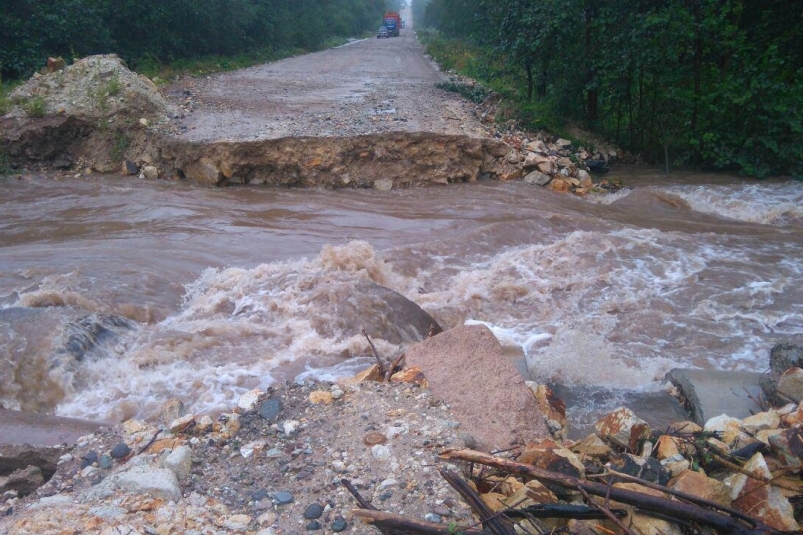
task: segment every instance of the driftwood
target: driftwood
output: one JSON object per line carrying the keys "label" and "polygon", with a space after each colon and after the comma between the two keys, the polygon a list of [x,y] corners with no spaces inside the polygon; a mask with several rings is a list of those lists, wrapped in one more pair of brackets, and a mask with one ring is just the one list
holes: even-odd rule
{"label": "driftwood", "polygon": [[473,450],[447,450],[441,456],[448,459],[459,459],[494,467],[514,473],[522,474],[572,490],[582,489],[586,493],[638,507],[641,512],[648,514],[652,513],[698,525],[704,525],[730,535],[761,535],[780,534],[784,532],[766,525],[755,519],[741,515],[737,517],[727,515],[690,503],[675,501],[625,489],[617,488],[542,469],[528,464],[520,463]]}
{"label": "driftwood", "polygon": [[[359,518],[364,522],[372,525],[378,529],[383,533],[427,535],[444,535],[449,533],[449,527],[443,524],[416,520],[386,512],[374,510],[362,509],[355,509],[353,512],[354,516]],[[485,530],[457,528],[455,533],[460,533],[466,535],[490,535],[493,533]]]}

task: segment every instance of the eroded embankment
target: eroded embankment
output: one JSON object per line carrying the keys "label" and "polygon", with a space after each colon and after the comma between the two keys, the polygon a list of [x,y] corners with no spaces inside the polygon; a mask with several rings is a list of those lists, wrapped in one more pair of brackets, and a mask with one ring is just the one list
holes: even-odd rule
{"label": "eroded embankment", "polygon": [[242,142],[193,143],[171,140],[162,148],[161,157],[167,171],[203,184],[222,185],[229,183],[317,187],[374,187],[380,189],[400,188],[431,183],[450,183],[476,180],[492,168],[496,159],[505,155],[509,149],[504,143],[494,140],[426,133],[391,133],[384,134],[337,138],[308,137]]}

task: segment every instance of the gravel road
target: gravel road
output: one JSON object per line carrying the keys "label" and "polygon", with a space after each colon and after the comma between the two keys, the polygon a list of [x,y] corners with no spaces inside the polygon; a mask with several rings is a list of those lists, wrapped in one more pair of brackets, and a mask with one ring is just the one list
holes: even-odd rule
{"label": "gravel road", "polygon": [[167,95],[188,111],[180,124],[181,138],[190,141],[241,141],[274,139],[288,137],[344,137],[392,132],[428,132],[475,137],[487,137],[487,129],[474,117],[473,106],[457,95],[436,88],[435,83],[449,79],[426,56],[412,29],[405,28],[398,37],[384,39],[370,38],[352,42],[344,46],[233,72],[201,77],[186,77],[167,89]]}

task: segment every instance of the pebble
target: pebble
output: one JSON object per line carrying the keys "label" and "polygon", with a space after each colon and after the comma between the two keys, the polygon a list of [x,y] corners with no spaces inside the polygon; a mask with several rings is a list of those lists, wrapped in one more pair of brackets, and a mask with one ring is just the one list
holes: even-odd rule
{"label": "pebble", "polygon": [[320,504],[316,503],[311,503],[306,509],[303,514],[305,519],[316,519],[320,517],[323,513],[323,508]]}
{"label": "pebble", "polygon": [[292,493],[284,491],[280,491],[273,494],[274,502],[278,505],[282,505],[292,503],[294,498]]}
{"label": "pebble", "polygon": [[390,448],[384,445],[378,444],[372,447],[371,452],[373,457],[378,460],[386,460],[390,459],[391,455]]}
{"label": "pebble", "polygon": [[120,442],[113,447],[110,453],[111,457],[115,459],[121,459],[127,456],[131,451],[129,446],[125,442]]}
{"label": "pebble", "polygon": [[309,531],[321,530],[322,526],[320,522],[316,520],[314,520],[307,524],[306,529]]}
{"label": "pebble", "polygon": [[432,513],[427,513],[424,518],[426,521],[434,523],[439,523],[441,522],[441,518],[439,515]]}
{"label": "pebble", "polygon": [[109,455],[105,454],[104,454],[100,456],[99,461],[99,465],[101,469],[107,469],[111,468],[112,464],[112,459]]}
{"label": "pebble", "polygon": [[337,518],[332,522],[331,526],[331,530],[334,532],[340,532],[345,531],[346,527],[347,529],[347,524],[345,520],[341,518]]}
{"label": "pebble", "polygon": [[251,495],[251,499],[255,502],[259,501],[267,497],[269,493],[268,493],[267,489],[263,488],[261,488],[256,491],[254,491]]}
{"label": "pebble", "polygon": [[98,453],[94,451],[89,451],[83,458],[81,464],[82,469],[92,465],[93,464],[98,461]]}

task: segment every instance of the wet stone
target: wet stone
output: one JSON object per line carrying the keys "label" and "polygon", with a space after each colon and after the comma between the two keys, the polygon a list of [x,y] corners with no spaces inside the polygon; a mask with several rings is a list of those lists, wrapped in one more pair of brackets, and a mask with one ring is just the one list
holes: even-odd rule
{"label": "wet stone", "polygon": [[115,459],[120,459],[126,457],[131,451],[129,446],[123,442],[120,442],[113,447],[110,453],[111,457]]}
{"label": "wet stone", "polygon": [[99,466],[100,468],[105,470],[111,468],[112,464],[112,458],[108,455],[104,454],[100,456],[99,462]]}
{"label": "wet stone", "polygon": [[384,492],[378,496],[378,499],[381,501],[385,501],[393,496],[391,492]]}
{"label": "wet stone", "polygon": [[306,509],[303,514],[305,519],[316,519],[320,517],[323,513],[323,508],[320,504],[316,503],[311,503]]}
{"label": "wet stone", "polygon": [[278,505],[282,505],[292,503],[294,498],[290,492],[282,491],[274,493],[273,497],[274,501]]}
{"label": "wet stone", "polygon": [[92,465],[98,461],[98,453],[94,451],[89,451],[83,458],[81,464],[81,469],[85,468]]}
{"label": "wet stone", "polygon": [[316,520],[313,520],[306,525],[306,529],[309,531],[314,531],[322,529],[322,526],[320,522]]}
{"label": "wet stone", "polygon": [[335,533],[345,531],[347,524],[345,520],[341,518],[336,518],[331,524],[331,530]]}
{"label": "wet stone", "polygon": [[273,422],[277,421],[279,415],[282,409],[282,405],[280,400],[271,398],[260,403],[258,410],[259,415],[264,419]]}
{"label": "wet stone", "polygon": [[257,502],[267,497],[269,493],[268,493],[267,489],[263,488],[261,488],[251,494],[251,499],[255,502]]}

